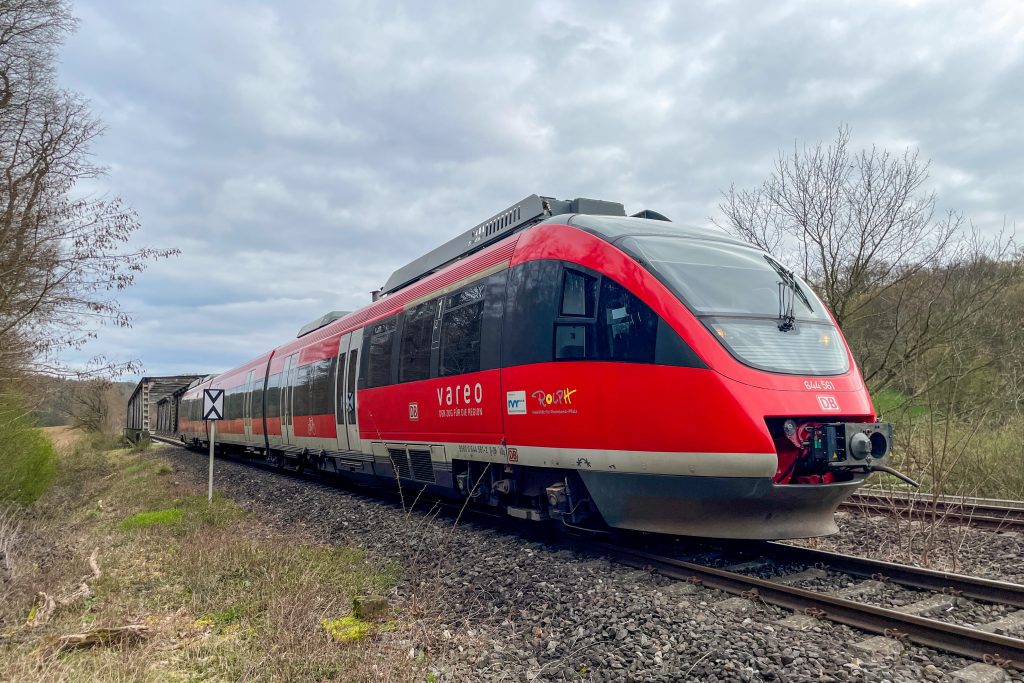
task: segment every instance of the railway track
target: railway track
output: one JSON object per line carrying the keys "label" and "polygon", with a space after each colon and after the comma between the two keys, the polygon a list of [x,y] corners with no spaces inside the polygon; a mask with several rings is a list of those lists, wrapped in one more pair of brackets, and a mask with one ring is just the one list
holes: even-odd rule
{"label": "railway track", "polygon": [[[1024,585],[925,569],[777,543],[752,544],[754,559],[737,565],[718,567],[623,545],[593,542],[582,547],[627,565],[789,609],[798,614],[829,620],[899,640],[904,640],[1000,666],[1024,670],[1024,639],[1004,634],[1024,632]],[[930,618],[923,614],[949,608],[965,599],[1008,606],[1018,610],[1000,620],[971,626]],[[921,589],[921,600],[903,607],[885,608],[855,599],[854,595],[867,596],[875,589],[887,586]],[[842,591],[818,591],[798,586],[802,581],[825,577],[830,573],[868,579]],[[755,568],[774,568],[794,564],[804,565],[805,569],[766,578],[746,573]]]}
{"label": "railway track", "polygon": [[[789,609],[808,618],[825,619],[898,640],[907,641],[1003,667],[1024,670],[1024,639],[1016,636],[1024,634],[1024,585],[927,569],[773,542],[731,543],[711,552],[685,552],[686,560],[643,545],[648,537],[625,535],[616,544],[575,535],[556,540],[576,550],[611,559],[625,565]],[[968,625],[931,618],[925,614],[949,610],[966,601],[998,605],[1017,610],[989,623]],[[891,586],[920,591],[920,600],[897,608],[882,607],[860,599]],[[831,579],[838,582],[836,575],[864,580],[840,591],[814,590],[798,585],[806,581]],[[719,566],[707,559],[725,556],[742,559]],[[182,447],[179,441],[154,434],[154,440]],[[426,501],[455,508],[449,501]],[[705,551],[712,546],[697,544],[695,548]],[[317,476],[311,481],[326,486]],[[493,522],[494,514],[485,516]],[[793,566],[804,567],[794,572]]]}
{"label": "railway track", "polygon": [[866,514],[897,515],[905,519],[961,524],[974,527],[1004,531],[1024,531],[1024,501],[1014,501],[978,498],[942,496],[934,497],[922,494],[888,492],[861,489],[841,505],[841,509]]}

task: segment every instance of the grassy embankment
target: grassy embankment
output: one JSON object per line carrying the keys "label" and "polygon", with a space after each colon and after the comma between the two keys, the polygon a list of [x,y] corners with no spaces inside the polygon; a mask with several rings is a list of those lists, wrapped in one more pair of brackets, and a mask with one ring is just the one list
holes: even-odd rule
{"label": "grassy embankment", "polygon": [[[268,528],[227,500],[218,497],[210,506],[203,492],[177,478],[173,458],[122,450],[106,450],[102,439],[84,439],[53,454],[34,434],[17,453],[3,452],[4,466],[14,464],[20,483],[5,488],[0,503],[0,544],[7,543],[7,581],[0,581],[0,679],[24,681],[222,680],[241,681],[336,680],[352,681],[423,680],[422,667],[396,645],[403,627],[401,615],[389,615],[383,623],[358,622],[349,615],[353,595],[385,592],[397,579],[396,568],[371,565],[359,550],[323,546],[310,539]],[[85,633],[108,643],[74,648],[68,637]],[[54,612],[47,618],[49,609],[40,591],[54,598]],[[94,555],[98,577],[88,561]],[[128,631],[102,631],[127,626]]]}
{"label": "grassy embankment", "polygon": [[[1020,500],[1024,499],[1024,418],[1018,415],[980,418],[956,417],[909,400],[906,396],[891,390],[876,393],[873,397],[881,418],[894,424],[895,435],[894,466],[919,481],[923,492]],[[895,478],[879,477],[874,483],[893,488],[905,488]]]}

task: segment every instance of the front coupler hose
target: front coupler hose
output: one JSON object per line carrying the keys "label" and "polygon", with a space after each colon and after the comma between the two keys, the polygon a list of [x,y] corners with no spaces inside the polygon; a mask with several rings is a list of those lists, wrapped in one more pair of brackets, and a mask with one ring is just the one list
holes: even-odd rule
{"label": "front coupler hose", "polygon": [[875,471],[887,473],[907,483],[916,488],[919,488],[920,484],[909,477],[890,467],[883,465],[874,464],[866,466],[869,471]]}

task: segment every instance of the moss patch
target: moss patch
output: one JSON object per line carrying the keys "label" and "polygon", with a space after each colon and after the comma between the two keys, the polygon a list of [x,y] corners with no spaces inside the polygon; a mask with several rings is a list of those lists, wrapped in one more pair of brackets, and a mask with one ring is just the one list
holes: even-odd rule
{"label": "moss patch", "polygon": [[321,623],[324,630],[333,640],[344,643],[360,640],[376,633],[392,631],[396,628],[393,621],[380,624],[361,620],[352,615],[338,619],[324,619]]}

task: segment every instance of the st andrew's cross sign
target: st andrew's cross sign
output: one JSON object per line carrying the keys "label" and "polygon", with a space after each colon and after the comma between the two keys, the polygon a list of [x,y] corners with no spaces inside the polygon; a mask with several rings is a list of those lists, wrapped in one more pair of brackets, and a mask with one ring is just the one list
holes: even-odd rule
{"label": "st andrew's cross sign", "polygon": [[204,389],[203,416],[204,420],[210,421],[209,438],[210,455],[209,460],[209,475],[208,500],[212,503],[213,487],[214,463],[215,444],[217,421],[223,419],[224,413],[224,389]]}
{"label": "st andrew's cross sign", "polygon": [[224,411],[223,405],[224,401],[224,389],[204,389],[203,420],[219,420],[223,419]]}

